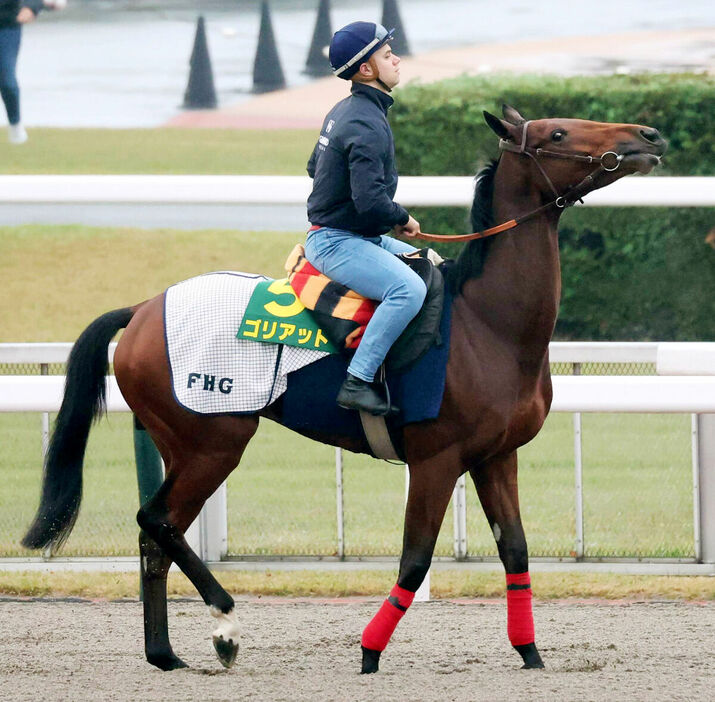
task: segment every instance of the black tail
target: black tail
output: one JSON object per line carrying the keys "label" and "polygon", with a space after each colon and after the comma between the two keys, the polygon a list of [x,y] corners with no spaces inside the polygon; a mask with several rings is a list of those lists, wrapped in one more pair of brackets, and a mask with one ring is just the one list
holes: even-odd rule
{"label": "black tail", "polygon": [[78,515],[82,492],[82,467],[88,436],[92,421],[98,418],[106,409],[106,394],[105,379],[108,369],[108,345],[119,329],[126,327],[134,314],[130,307],[106,313],[90,324],[75,343],[68,360],[64,398],[56,420],[45,463],[40,504],[34,519],[22,541],[25,548],[40,549],[52,545],[54,551],[58,549],[70,534]]}

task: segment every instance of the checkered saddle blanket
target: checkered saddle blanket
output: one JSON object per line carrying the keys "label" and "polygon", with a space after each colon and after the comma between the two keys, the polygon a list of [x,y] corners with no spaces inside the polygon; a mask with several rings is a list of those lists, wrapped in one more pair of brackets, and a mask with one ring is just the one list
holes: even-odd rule
{"label": "checkered saddle blanket", "polygon": [[287,375],[327,355],[324,351],[251,341],[235,338],[255,286],[267,277],[237,272],[221,271],[202,275],[171,286],[165,293],[165,334],[174,395],[177,402],[189,410],[201,414],[251,414],[272,403],[286,391]]}

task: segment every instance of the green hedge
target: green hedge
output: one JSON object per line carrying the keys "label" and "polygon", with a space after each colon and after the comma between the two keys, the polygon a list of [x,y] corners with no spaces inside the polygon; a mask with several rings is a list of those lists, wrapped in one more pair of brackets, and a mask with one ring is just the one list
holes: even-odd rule
{"label": "green hedge", "polygon": [[[657,127],[669,142],[669,150],[656,175],[715,175],[715,80],[712,76],[688,74],[644,75],[569,78],[533,76],[464,77],[436,84],[410,86],[401,91],[391,114],[401,175],[471,175],[498,155],[497,138],[483,121],[482,109],[501,115],[501,103],[510,103],[528,119],[559,116],[591,119],[599,121],[639,123]],[[556,334],[560,338],[607,340],[645,339],[690,340],[715,338],[715,317],[712,300],[715,289],[715,251],[704,240],[715,224],[715,208],[573,208],[562,216],[560,231],[563,283],[562,302]],[[468,210],[455,208],[421,208],[415,212],[426,230],[439,233],[469,232]],[[443,255],[456,256],[459,245],[438,246]]]}

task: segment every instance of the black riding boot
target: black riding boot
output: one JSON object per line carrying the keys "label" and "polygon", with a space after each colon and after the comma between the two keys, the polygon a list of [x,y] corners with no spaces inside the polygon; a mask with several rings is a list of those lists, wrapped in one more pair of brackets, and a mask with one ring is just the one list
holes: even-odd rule
{"label": "black riding boot", "polygon": [[399,412],[398,408],[392,405],[376,391],[372,384],[349,374],[337,394],[337,403],[341,408],[362,410],[374,415],[383,416]]}

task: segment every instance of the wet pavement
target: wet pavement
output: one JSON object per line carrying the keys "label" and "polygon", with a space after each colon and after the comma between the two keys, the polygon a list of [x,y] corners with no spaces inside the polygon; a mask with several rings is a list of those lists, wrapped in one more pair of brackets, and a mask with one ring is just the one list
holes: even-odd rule
{"label": "wet pavement", "polygon": [[[19,67],[24,122],[30,126],[154,127],[170,121],[182,123],[182,106],[198,9],[205,17],[219,106],[230,114],[240,105],[253,105],[246,114],[271,117],[266,96],[251,95],[253,61],[258,37],[259,2],[248,0],[163,0],[72,0],[65,12],[45,13],[24,31]],[[669,0],[600,0],[596,12],[592,3],[541,2],[538,6],[516,0],[495,3],[483,0],[402,0],[399,6],[416,67],[411,76],[429,80],[436,64],[462,73],[465,60],[475,70],[550,70],[568,73],[592,73],[631,70],[714,69],[715,39],[702,28],[715,28],[715,4],[710,0],[690,0],[676,4]],[[306,90],[313,81],[302,73],[315,21],[318,0],[271,0],[273,24],[283,68],[289,88]],[[356,19],[380,20],[382,2],[368,0],[356,6],[353,0],[333,0],[331,18],[334,29]],[[634,53],[624,44],[637,33],[652,39]],[[674,33],[666,47],[663,32]],[[535,59],[534,42],[539,45],[540,59]],[[241,120],[235,120],[223,126],[241,126]],[[256,126],[253,115],[243,126]],[[311,126],[316,117],[307,115]]]}
{"label": "wet pavement", "polygon": [[[708,71],[715,75],[715,28],[695,30],[635,32],[587,37],[560,37],[556,39],[498,43],[437,50],[404,59],[401,65],[402,82],[418,81],[425,83],[466,74],[478,74],[506,72],[529,73],[556,73],[564,75],[650,71]],[[170,120],[169,125],[185,127],[210,127],[267,129],[274,128],[304,128],[319,129],[324,116],[334,104],[347,94],[348,88],[344,82],[330,76],[310,83],[255,97],[250,100],[211,111],[184,111]],[[399,100],[399,88],[394,92]]]}

